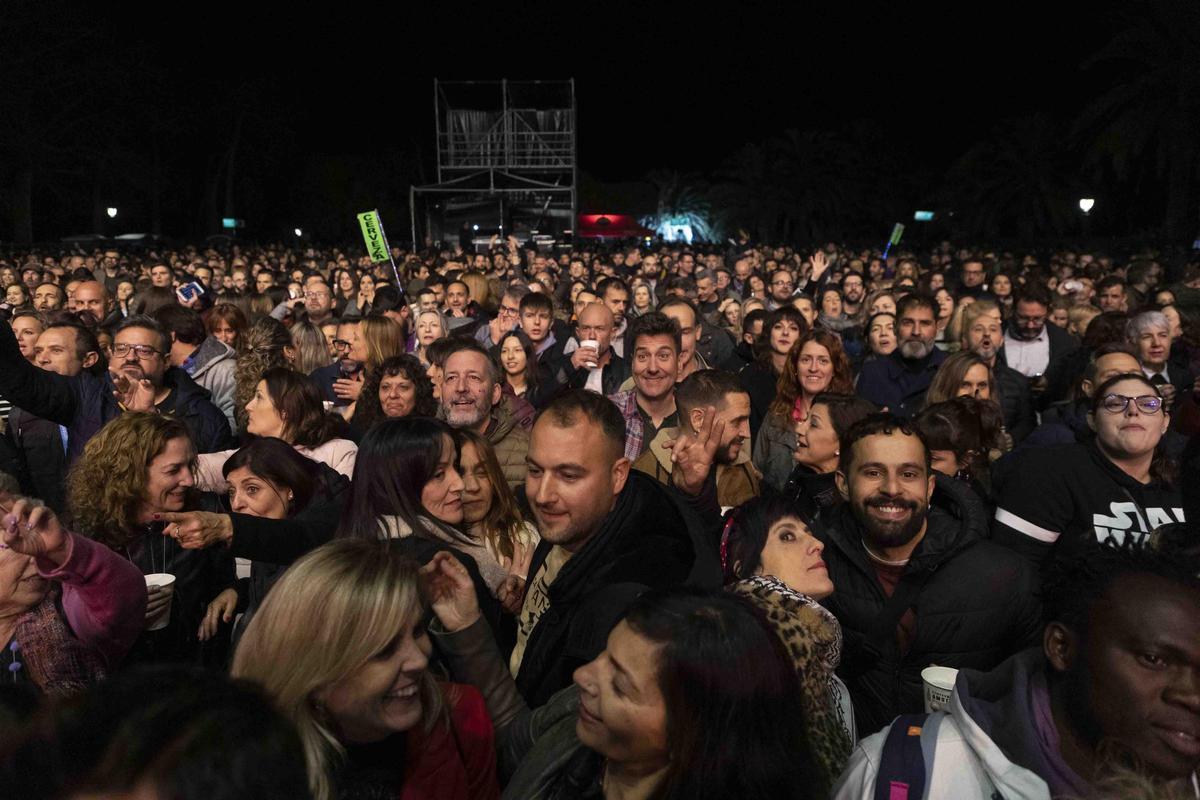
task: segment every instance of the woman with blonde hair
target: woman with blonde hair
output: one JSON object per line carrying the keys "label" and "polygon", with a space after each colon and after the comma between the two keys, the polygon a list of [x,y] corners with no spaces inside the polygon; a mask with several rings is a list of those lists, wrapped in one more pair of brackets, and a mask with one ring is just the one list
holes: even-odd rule
{"label": "woman with blonde hair", "polygon": [[338,378],[333,385],[333,392],[337,397],[351,402],[340,410],[346,420],[352,419],[355,411],[356,402],[362,391],[366,377],[376,372],[386,360],[405,353],[405,338],[403,326],[390,318],[382,315],[368,315],[354,328],[349,355],[350,360],[362,365],[363,369],[351,377]]}
{"label": "woman with blonde hair", "polygon": [[397,543],[340,538],[317,549],[296,562],[274,586],[243,634],[233,661],[232,675],[259,683],[297,727],[305,752],[310,786],[316,800],[348,796],[438,797],[456,800],[499,797],[492,727],[479,692],[467,685],[439,684],[427,668],[432,647],[425,627],[429,608],[417,563],[401,553]]}
{"label": "woman with blonde hair", "polygon": [[458,279],[467,286],[469,291],[469,299],[481,309],[490,313],[496,311],[492,300],[490,284],[486,276],[482,273],[474,271],[468,271]]}
{"label": "woman with blonde hair", "polygon": [[413,353],[426,367],[432,363],[426,352],[429,345],[448,336],[448,328],[444,316],[436,310],[420,312],[417,316],[415,324],[415,345]]}
{"label": "woman with blonde hair", "polygon": [[305,375],[310,375],[314,370],[330,365],[329,346],[326,337],[320,326],[307,321],[297,321],[290,327],[290,332],[296,352],[294,367],[297,371]]}

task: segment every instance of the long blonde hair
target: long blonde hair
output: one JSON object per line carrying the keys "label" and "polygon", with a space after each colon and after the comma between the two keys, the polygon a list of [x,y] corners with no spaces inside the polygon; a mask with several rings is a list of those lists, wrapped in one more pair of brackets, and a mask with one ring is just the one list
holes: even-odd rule
{"label": "long blonde hair", "polygon": [[[127,412],[109,422],[87,442],[81,457],[71,469],[67,478],[68,498],[73,524],[79,531],[111,548],[123,547],[133,538],[146,488],[150,463],[165,449],[169,441],[179,438],[190,440],[189,432],[182,422],[172,417],[136,412]],[[191,467],[195,470],[195,456],[193,451]]]}
{"label": "long blonde hair", "polygon": [[[317,702],[317,693],[353,672],[392,643],[402,627],[420,622],[427,607],[418,565],[386,542],[347,538],[334,540],[314,550],[291,566],[269,593],[242,636],[233,661],[232,676],[257,681],[297,727],[304,747],[310,785],[316,800],[330,800],[334,795],[333,775],[346,753],[336,734],[336,724]],[[432,675],[427,671],[420,679],[423,724],[427,730],[447,720],[446,701]]]}

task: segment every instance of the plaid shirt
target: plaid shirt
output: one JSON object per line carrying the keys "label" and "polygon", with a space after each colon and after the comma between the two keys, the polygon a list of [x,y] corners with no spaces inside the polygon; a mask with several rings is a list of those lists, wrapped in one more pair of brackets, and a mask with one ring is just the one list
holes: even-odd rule
{"label": "plaid shirt", "polygon": [[625,420],[626,431],[625,448],[625,457],[635,461],[644,449],[644,424],[636,403],[636,389],[630,389],[612,394],[608,398],[616,404]]}

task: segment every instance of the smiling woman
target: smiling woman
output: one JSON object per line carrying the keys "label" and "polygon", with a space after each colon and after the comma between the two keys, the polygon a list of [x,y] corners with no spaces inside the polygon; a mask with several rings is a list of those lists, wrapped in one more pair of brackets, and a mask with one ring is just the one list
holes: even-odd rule
{"label": "smiling woman", "polygon": [[259,682],[297,726],[304,746],[310,786],[316,800],[348,796],[438,797],[453,800],[498,797],[491,725],[477,689],[461,685],[439,685],[427,668],[432,648],[425,627],[427,609],[417,563],[404,556],[395,543],[346,539],[324,545],[295,563],[275,586],[241,639],[233,662],[232,675]]}

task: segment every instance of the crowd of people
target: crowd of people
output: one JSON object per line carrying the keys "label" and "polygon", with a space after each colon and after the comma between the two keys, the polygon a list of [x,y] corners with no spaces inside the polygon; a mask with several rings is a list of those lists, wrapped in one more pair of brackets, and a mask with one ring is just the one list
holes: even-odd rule
{"label": "crowd of people", "polygon": [[[999,251],[942,244],[885,258],[872,248],[650,243],[539,248],[511,237],[470,252],[451,246],[392,252],[394,267],[348,250],[274,246],[10,253],[0,260],[0,515],[0,785],[15,798],[336,798],[1200,798],[1200,374],[1200,260],[1157,252]],[[931,695],[930,666],[950,671],[949,700]]]}

